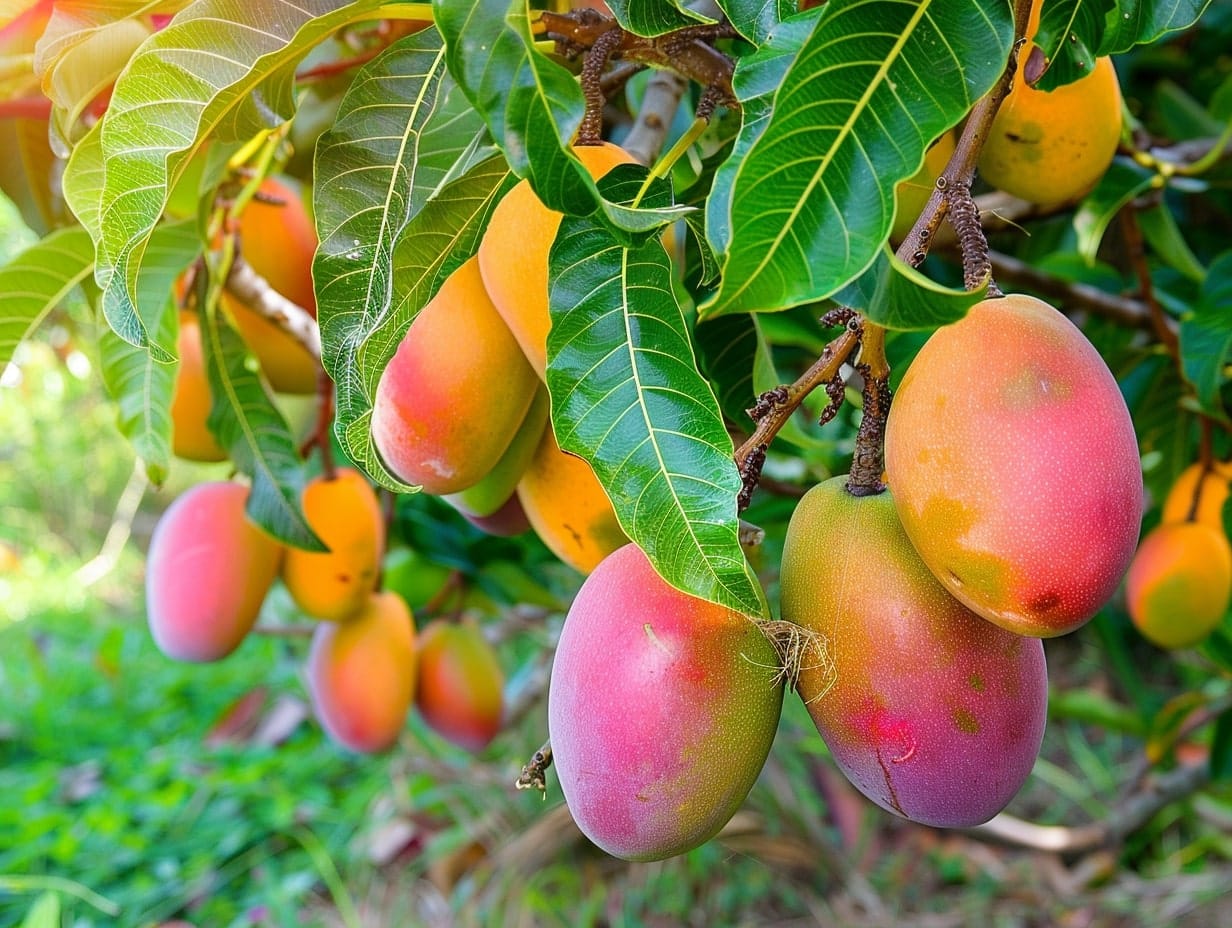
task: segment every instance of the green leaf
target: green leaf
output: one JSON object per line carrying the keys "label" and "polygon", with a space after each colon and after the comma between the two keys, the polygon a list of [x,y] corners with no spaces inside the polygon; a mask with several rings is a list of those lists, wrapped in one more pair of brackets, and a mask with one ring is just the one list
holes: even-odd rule
{"label": "green leaf", "polygon": [[[246,137],[278,125],[291,117],[290,69],[314,44],[344,25],[379,7],[380,0],[298,0],[294,3],[250,4],[226,0],[198,0],[181,11],[167,27],[150,37],[137,52],[117,81],[108,111],[100,124],[104,174],[100,200],[95,277],[103,291],[102,308],[110,326],[121,338],[140,348],[149,344],[148,326],[135,307],[137,274],[150,236],[164,208],[169,191],[194,153],[216,132],[223,141]],[[150,345],[157,360],[170,358],[163,345]]]}
{"label": "green leaf", "polygon": [[1108,13],[1103,34],[1096,53],[1101,56],[1125,53],[1136,45],[1153,44],[1169,33],[1184,30],[1193,25],[1209,5],[1211,0],[1118,0]]}
{"label": "green leaf", "polygon": [[1223,712],[1218,718],[1213,733],[1209,758],[1211,778],[1216,783],[1232,781],[1232,710]]}
{"label": "green leaf", "polygon": [[1225,367],[1232,362],[1232,252],[1226,252],[1213,262],[1192,314],[1181,322],[1179,335],[1182,366],[1187,380],[1194,386],[1200,405],[1218,415],[1224,414],[1220,405],[1220,389],[1226,381]]}
{"label": "green leaf", "polygon": [[754,405],[757,394],[754,385],[754,367],[762,342],[756,323],[756,317],[750,314],[735,314],[696,325],[693,330],[693,338],[701,368],[709,382],[714,386],[720,409],[727,420],[747,432],[754,426],[746,410]]}
{"label": "green leaf", "polygon": [[71,292],[89,278],[93,268],[94,250],[88,234],[79,227],[67,227],[55,231],[17,255],[0,270],[0,349],[0,373],[13,357],[18,344],[31,334],[53,309]]}
{"label": "green leaf", "polygon": [[933,282],[917,270],[898,259],[887,247],[883,247],[868,270],[836,294],[836,301],[861,311],[870,321],[887,328],[900,330],[931,329],[961,319],[972,306],[986,298],[987,284],[976,290],[952,289]]}
{"label": "green leaf", "polygon": [[607,5],[623,28],[640,36],[653,37],[676,29],[713,21],[685,7],[679,0],[612,0]]}
{"label": "green leaf", "polygon": [[[551,329],[549,334],[547,380],[552,399],[552,424],[561,448],[586,458],[607,491],[624,532],[643,549],[664,580],[686,592],[756,617],[767,614],[765,600],[739,545],[736,499],[742,484],[732,457],[733,448],[713,393],[698,370],[686,320],[673,292],[671,264],[660,242],[652,239],[634,247],[623,246],[596,218],[565,217],[553,246],[549,262]],[[636,195],[646,171],[623,165],[599,184],[613,199]],[[649,194],[664,203],[670,196],[665,184],[656,183]]]}
{"label": "green leaf", "polygon": [[742,124],[731,155],[716,171],[706,207],[706,218],[709,238],[716,252],[726,252],[730,241],[730,210],[734,180],[745,156],[764,130],[773,111],[774,96],[823,13],[825,8],[816,8],[782,22],[769,33],[757,51],[738,60],[733,76],[733,88],[741,104]]}
{"label": "green leaf", "polygon": [[65,198],[69,208],[97,244],[101,234],[99,206],[104,175],[101,141],[101,123],[97,123],[77,145],[69,159],[64,174],[63,185]]}
{"label": "green leaf", "polygon": [[754,44],[761,45],[779,23],[796,12],[797,4],[791,0],[717,0],[717,4],[733,27],[745,38]]}
{"label": "green leaf", "polygon": [[200,327],[212,403],[207,425],[240,471],[251,476],[252,484],[247,507],[248,516],[271,535],[290,545],[312,551],[328,550],[308,524],[300,503],[305,477],[294,438],[254,365],[249,362],[247,345],[224,318],[216,299],[202,301]]}
{"label": "green leaf", "polygon": [[[363,429],[357,446],[346,439],[352,423],[369,410],[381,368],[359,363],[365,343],[389,316],[392,304],[407,294],[395,291],[394,249],[406,226],[451,174],[462,174],[478,157],[491,155],[491,146],[480,144],[487,129],[446,71],[441,35],[433,27],[398,41],[359,72],[340,105],[335,125],[320,138],[316,151],[314,205],[320,243],[313,266],[325,367],[337,385],[338,434],[349,454],[388,485],[406,486],[381,469]],[[444,247],[453,247],[446,239],[433,239]],[[422,304],[407,307],[416,312]],[[429,240],[416,243],[422,249]]]}
{"label": "green leaf", "polygon": [[[1048,62],[1047,70],[1036,85],[1037,89],[1047,91],[1073,82],[1092,72],[1097,58],[1096,48],[1105,32],[1105,21],[1110,12],[1115,12],[1116,0],[1064,0],[1043,4],[1039,27],[1033,40],[1042,50]],[[1020,53],[1024,55],[1030,52],[1029,44]]]}
{"label": "green leaf", "polygon": [[827,297],[864,271],[874,260],[891,227],[894,209],[894,186],[918,170],[928,144],[957,121],[1000,75],[1008,56],[1013,33],[1008,3],[972,4],[964,0],[923,0],[917,4],[886,0],[833,0],[785,74],[766,126],[740,161],[732,185],[729,226],[732,231],[719,292],[702,310],[709,317],[731,312],[773,310]]}
{"label": "green leaf", "polygon": [[385,487],[403,492],[412,489],[385,469],[370,436],[371,407],[379,378],[420,309],[431,299],[447,276],[477,251],[479,239],[497,202],[516,180],[498,155],[470,169],[465,175],[446,184],[405,226],[392,256],[392,300],[386,310],[346,334],[330,332],[327,339],[342,353],[334,362],[350,372],[338,385],[335,431],[346,453]]}
{"label": "green leaf", "polygon": [[605,201],[598,193],[595,183],[569,148],[584,112],[584,100],[576,78],[565,68],[536,51],[524,0],[477,0],[473,3],[434,0],[433,7],[437,25],[445,39],[450,73],[485,120],[492,137],[517,175],[526,178],[539,198],[551,208],[565,214],[586,215],[598,209],[616,234],[631,241],[628,232],[648,233],[683,216],[688,209],[634,210]]}
{"label": "green leaf", "polygon": [[[179,365],[156,362],[145,349],[134,347],[111,332],[104,332],[99,344],[103,379],[108,391],[118,408],[118,426],[142,461],[151,482],[159,486],[165,479],[170,466],[172,429],[170,410]],[[194,221],[184,221],[173,225],[161,225],[152,236],[138,281],[138,302],[152,308],[143,315],[159,319],[155,331],[164,344],[175,345],[178,334],[178,312],[172,296],[175,280],[202,249]]]}
{"label": "green leaf", "polygon": [[1083,200],[1073,219],[1074,228],[1077,235],[1077,250],[1089,264],[1093,264],[1108,224],[1123,207],[1141,194],[1162,182],[1155,173],[1137,164],[1130,159],[1118,157],[1114,159],[1094,190]]}
{"label": "green leaf", "polygon": [[1164,202],[1155,206],[1138,211],[1137,215],[1145,240],[1164,262],[1187,278],[1199,284],[1207,277],[1207,270],[1193,253],[1176,223],[1175,217]]}

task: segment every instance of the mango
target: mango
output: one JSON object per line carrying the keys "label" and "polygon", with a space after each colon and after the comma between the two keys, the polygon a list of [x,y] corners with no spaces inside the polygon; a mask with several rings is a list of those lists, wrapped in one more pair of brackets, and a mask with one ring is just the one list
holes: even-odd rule
{"label": "mango", "polygon": [[1232,548],[1222,530],[1200,522],[1179,522],[1158,526],[1144,538],[1130,566],[1126,581],[1126,601],[1132,621],[1144,636],[1160,647],[1170,649],[1193,646],[1204,640],[1220,623],[1232,599]]}
{"label": "mango", "polygon": [[1232,465],[1225,462],[1213,462],[1210,468],[1204,468],[1201,463],[1195,462],[1182,471],[1165,499],[1161,517],[1163,524],[1189,521],[1192,513],[1193,519],[1223,532],[1223,508],[1229,495],[1229,483],[1232,478]]}
{"label": "mango", "polygon": [[469,519],[474,520],[492,516],[505,508],[515,494],[517,485],[533,458],[548,420],[550,402],[546,387],[541,386],[535,393],[533,401],[509,446],[494,467],[474,485],[457,493],[444,496],[444,500]]}
{"label": "mango", "polygon": [[515,492],[496,512],[486,516],[476,516],[464,511],[460,513],[468,522],[488,535],[499,537],[512,537],[523,534],[532,528],[519,499]]}
{"label": "mango", "polygon": [[206,425],[212,402],[204,360],[202,342],[197,316],[193,312],[181,311],[179,315],[179,332],[177,343],[180,365],[176,375],[170,410],[172,422],[172,449],[174,454],[184,459],[202,462],[215,462],[225,460],[227,455]]}
{"label": "mango", "polygon": [[[316,317],[316,306],[311,269],[317,243],[314,225],[298,189],[288,180],[270,176],[261,185],[258,191],[272,203],[254,198],[244,207],[239,224],[239,247],[244,258],[275,290]],[[318,384],[319,365],[298,341],[275,324],[228,294],[224,294],[222,302],[258,361],[265,376],[275,391],[296,394],[315,393]]]}
{"label": "mango", "polygon": [[999,108],[980,156],[979,172],[988,183],[1012,195],[1048,207],[1071,203],[1090,191],[1107,169],[1117,149],[1122,127],[1121,96],[1116,73],[1110,58],[1097,58],[1091,71],[1079,80],[1047,92],[1028,86],[1024,72],[1039,24],[1041,0],[1034,1],[1026,33],[1028,41],[1019,54],[1014,86]]}
{"label": "mango", "polygon": [[[545,206],[534,193],[527,180],[523,180],[508,191],[493,211],[478,250],[480,272],[492,302],[512,332],[538,376],[545,378],[547,336],[550,329],[548,262],[550,251],[563,216]],[[634,163],[632,157],[615,145],[604,143],[597,146],[575,146],[573,150],[592,177],[598,179],[620,164]]]}
{"label": "mango", "polygon": [[517,494],[527,519],[548,548],[565,563],[584,574],[589,573],[608,555],[628,542],[609,499],[588,463],[581,458],[564,452],[558,447],[552,430],[549,426],[544,432],[534,457],[518,485]]}
{"label": "mango", "polygon": [[951,594],[986,619],[1019,634],[1047,637],[1068,633],[1086,622],[1113,595],[1134,553],[1143,509],[1143,483],[1134,427],[1116,381],[1095,349],[1069,320],[1046,303],[1029,296],[1015,295],[980,302],[959,322],[939,328],[924,345],[903,378],[889,414],[885,441],[886,471],[903,526],[924,561]]}
{"label": "mango", "polygon": [[419,312],[378,382],[371,421],[374,444],[388,467],[404,480],[434,494],[452,494],[473,486],[493,469],[509,447],[534,399],[539,383],[513,336],[489,300],[479,274],[477,259],[472,257],[447,278],[435,296]]}
{"label": "mango", "polygon": [[417,647],[418,677],[415,704],[425,722],[445,739],[467,750],[477,752],[487,746],[500,730],[502,720],[504,675],[496,655],[476,624],[470,621],[454,622],[435,620],[423,628]]}
{"label": "mango", "polygon": [[739,808],[764,765],[780,716],[783,688],[777,653],[754,619],[681,592],[661,579],[639,547],[626,545],[603,560],[581,587],[566,618],[552,668],[548,701],[549,731],[556,771],[572,816],[589,839],[611,855],[631,860],[656,860],[686,852],[713,837]]}
{"label": "mango", "polygon": [[846,476],[818,484],[801,499],[791,519],[785,541],[781,575],[782,617],[820,635],[827,657],[804,655],[797,690],[841,771],[865,795],[881,807],[910,820],[940,827],[968,827],[988,820],[1011,800],[1031,771],[1041,744],[1046,719],[1047,677],[1042,641],[1010,633],[979,618],[944,590],[917,555],[901,526],[889,493],[857,498],[845,491]]}
{"label": "mango", "polygon": [[218,660],[233,652],[256,623],[261,605],[278,572],[283,546],[248,520],[245,511],[249,490],[243,485],[224,481],[198,484],[182,494],[164,512],[154,530],[147,555],[146,576],[147,615],[154,642],[165,655],[178,660],[198,662]]}
{"label": "mango", "polygon": [[394,593],[372,593],[358,615],[344,623],[322,623],[315,631],[306,670],[314,710],[323,727],[334,741],[356,752],[378,753],[394,746],[404,725],[415,691],[416,666],[413,618],[403,599]]}
{"label": "mango", "polygon": [[341,621],[356,615],[367,603],[376,583],[385,548],[385,520],[376,492],[361,474],[350,468],[338,468],[332,480],[319,475],[308,482],[302,494],[302,506],[309,525],[328,548],[329,552],[314,552],[288,547],[282,570],[283,581],[296,604],[308,615],[330,621]]}

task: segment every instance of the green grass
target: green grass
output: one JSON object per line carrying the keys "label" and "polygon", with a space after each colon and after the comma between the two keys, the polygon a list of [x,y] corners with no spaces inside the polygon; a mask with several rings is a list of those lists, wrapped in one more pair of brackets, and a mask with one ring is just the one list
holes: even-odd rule
{"label": "green grass", "polygon": [[0,630],[0,690],[6,694],[0,713],[0,877],[0,926],[18,925],[31,900],[25,893],[3,893],[4,876],[49,876],[79,883],[109,900],[120,912],[113,922],[86,902],[65,897],[75,925],[144,925],[182,912],[202,925],[228,925],[255,908],[269,913],[269,924],[298,925],[298,909],[324,876],[303,844],[305,832],[317,838],[328,856],[343,859],[373,800],[388,786],[387,761],[349,756],[325,741],[314,724],[302,724],[287,742],[275,748],[241,744],[206,745],[203,735],[231,704],[258,686],[268,687],[271,699],[280,694],[303,697],[295,657],[286,641],[253,638],[228,661],[208,666],[175,665],[156,651],[141,620],[131,615],[103,619],[97,614],[56,614]]}

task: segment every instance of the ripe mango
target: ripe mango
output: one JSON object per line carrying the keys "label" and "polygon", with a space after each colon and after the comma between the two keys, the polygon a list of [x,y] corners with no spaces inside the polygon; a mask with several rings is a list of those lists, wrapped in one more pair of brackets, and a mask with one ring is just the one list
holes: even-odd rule
{"label": "ripe mango", "polygon": [[485,291],[476,258],[471,258],[450,275],[419,313],[378,382],[372,417],[372,435],[376,447],[389,468],[404,480],[434,494],[452,494],[475,485],[498,464],[524,419],[540,383]]}
{"label": "ripe mango", "polygon": [[535,455],[517,487],[518,498],[529,522],[546,545],[564,562],[585,575],[608,555],[628,542],[609,499],[587,461],[559,449],[550,426],[545,429]]}
{"label": "ripe mango", "polygon": [[282,570],[283,581],[296,604],[308,615],[330,621],[340,621],[356,615],[367,603],[376,583],[385,546],[385,523],[380,504],[372,487],[362,475],[350,468],[339,468],[332,480],[320,475],[309,481],[302,494],[302,505],[307,522],[329,550],[317,552],[288,547]]}
{"label": "ripe mango", "polygon": [[427,724],[444,738],[465,749],[477,752],[487,746],[500,730],[502,720],[504,675],[495,653],[475,623],[434,620],[423,629],[417,646],[418,680],[415,698],[416,706]]}
{"label": "ripe mango", "polygon": [[1030,296],[1013,295],[977,303],[961,321],[939,328],[924,345],[903,378],[889,414],[885,440],[886,470],[903,526],[924,561],[953,596],[990,621],[1019,634],[1049,637],[1066,633],[1085,623],[1114,593],[1134,553],[1143,509],[1143,481],[1134,427],[1116,381],[1095,349],[1067,318],[1047,304]]}
{"label": "ripe mango", "polygon": [[[479,265],[483,280],[492,301],[540,378],[545,377],[547,336],[550,329],[548,262],[550,250],[563,216],[545,206],[534,193],[527,180],[523,180],[509,190],[493,211],[478,250]],[[634,163],[633,158],[617,146],[604,142],[597,146],[575,146],[573,150],[592,177],[600,178],[620,164]]]}
{"label": "ripe mango", "polygon": [[147,616],[154,641],[162,652],[173,659],[200,662],[217,660],[233,652],[255,624],[264,598],[277,574],[283,547],[249,520],[244,512],[249,490],[241,484],[222,481],[198,484],[185,492],[164,511],[152,535],[146,565]]}
{"label": "ripe mango", "polygon": [[1160,647],[1171,649],[1187,647],[1200,643],[1219,625],[1232,599],[1232,548],[1222,530],[1201,522],[1180,522],[1160,525],[1144,538],[1130,566],[1126,581],[1126,601],[1132,621],[1144,636]]}
{"label": "ripe mango", "polygon": [[1076,81],[1048,92],[1027,85],[1025,71],[1039,23],[1042,0],[1035,0],[1026,32],[1028,42],[1020,51],[1014,85],[998,110],[979,160],[979,171],[986,181],[1009,194],[1047,207],[1070,203],[1089,192],[1108,168],[1116,151],[1122,128],[1121,95],[1115,70],[1109,57],[1096,58],[1092,71]]}
{"label": "ripe mango", "polygon": [[797,504],[785,541],[781,577],[782,617],[822,636],[827,660],[805,653],[797,689],[840,769],[859,790],[881,807],[914,821],[941,827],[967,827],[988,820],[1009,802],[1030,773],[1040,747],[1046,721],[1047,679],[1042,642],[1010,633],[979,618],[946,592],[921,561],[901,527],[890,493],[856,498],[845,490],[846,477],[835,478],[816,486]]}
{"label": "ripe mango", "polygon": [[566,618],[552,669],[548,700],[549,730],[556,770],[570,810],[583,833],[609,854],[631,860],[655,860],[682,853],[713,837],[739,808],[763,766],[780,717],[783,687],[776,651],[753,619],[680,592],[661,579],[640,549],[629,544],[605,558],[583,584]]}
{"label": "ripe mango", "polygon": [[215,462],[225,460],[227,455],[206,425],[212,402],[204,360],[202,342],[197,316],[193,312],[181,311],[179,315],[179,332],[177,343],[180,365],[175,381],[170,409],[172,421],[172,449],[174,454],[184,459],[203,462]]}
{"label": "ripe mango", "polygon": [[413,618],[403,599],[395,593],[372,593],[359,615],[344,623],[322,623],[315,631],[306,670],[315,713],[332,739],[356,752],[378,753],[394,745],[403,727],[414,694],[416,669]]}

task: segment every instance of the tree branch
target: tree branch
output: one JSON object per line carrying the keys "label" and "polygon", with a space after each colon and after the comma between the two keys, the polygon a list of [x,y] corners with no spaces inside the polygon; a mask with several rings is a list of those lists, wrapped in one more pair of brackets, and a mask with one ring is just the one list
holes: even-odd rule
{"label": "tree branch", "polygon": [[226,282],[226,290],[247,307],[278,326],[297,340],[316,361],[320,362],[322,352],[319,329],[316,320],[309,312],[278,292],[237,253],[232,262]]}
{"label": "tree branch", "polygon": [[1209,764],[1200,763],[1179,767],[1146,784],[1144,790],[1118,806],[1115,814],[1105,821],[1078,826],[1045,826],[1002,813],[970,831],[976,837],[993,839],[1018,846],[1061,854],[1077,854],[1114,846],[1146,823],[1166,806],[1203,789],[1210,780]]}

